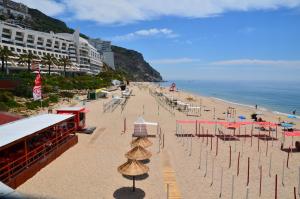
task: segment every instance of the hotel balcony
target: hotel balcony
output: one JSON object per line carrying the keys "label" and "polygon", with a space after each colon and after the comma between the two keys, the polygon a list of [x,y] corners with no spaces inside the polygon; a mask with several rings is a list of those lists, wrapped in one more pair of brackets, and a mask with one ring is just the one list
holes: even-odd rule
{"label": "hotel balcony", "polygon": [[7,39],[11,39],[11,35],[9,34],[2,34],[2,37]]}
{"label": "hotel balcony", "polygon": [[27,39],[27,43],[29,43],[33,44],[34,42],[35,41],[31,39]]}
{"label": "hotel balcony", "polygon": [[21,41],[22,43],[24,39],[21,37],[15,37],[16,42],[17,41]]}

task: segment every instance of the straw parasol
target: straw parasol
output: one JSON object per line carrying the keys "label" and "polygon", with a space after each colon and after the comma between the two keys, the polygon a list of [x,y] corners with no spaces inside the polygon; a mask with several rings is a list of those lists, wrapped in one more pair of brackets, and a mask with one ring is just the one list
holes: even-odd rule
{"label": "straw parasol", "polygon": [[128,159],[128,161],[120,166],[119,165],[118,170],[121,174],[125,175],[134,177],[133,178],[133,191],[135,191],[135,176],[138,176],[147,173],[149,170],[149,168],[145,165],[136,160],[134,160]]}
{"label": "straw parasol", "polygon": [[151,152],[148,151],[142,147],[138,145],[138,146],[135,147],[126,153],[125,155],[128,159],[141,160],[149,159],[152,155]]}
{"label": "straw parasol", "polygon": [[133,147],[138,146],[143,146],[141,147],[146,148],[152,145],[153,143],[146,137],[140,137],[136,139],[131,142],[131,146]]}

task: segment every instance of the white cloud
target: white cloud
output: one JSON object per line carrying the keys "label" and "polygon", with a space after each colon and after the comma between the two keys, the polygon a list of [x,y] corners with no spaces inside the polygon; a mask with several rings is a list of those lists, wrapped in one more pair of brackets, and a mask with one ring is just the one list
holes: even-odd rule
{"label": "white cloud", "polygon": [[[219,15],[228,11],[240,11],[259,10],[276,9],[280,7],[294,8],[300,6],[300,0],[217,0],[180,0],[182,1],[174,0],[112,0],[63,0],[63,2],[67,7],[69,12],[73,13],[75,19],[86,20],[91,20],[99,23],[106,24],[130,23],[138,21],[149,20],[165,16],[172,16],[196,18],[209,17]],[[31,2],[35,0],[27,0]],[[46,9],[48,7],[42,6]],[[55,2],[54,0],[50,2]]]}
{"label": "white cloud", "polygon": [[166,65],[172,65],[181,64],[194,63],[202,61],[199,59],[197,59],[184,57],[182,58],[176,58],[160,59],[148,61],[152,64],[161,65],[165,64]]}
{"label": "white cloud", "polygon": [[248,65],[255,66],[253,65],[270,66],[280,66],[287,67],[285,66],[296,67],[300,67],[300,60],[268,60],[250,59],[238,59],[234,60],[226,60],[218,61],[210,63],[212,65],[240,65],[240,66],[244,65]]}
{"label": "white cloud", "polygon": [[26,5],[31,8],[37,9],[50,16],[54,16],[63,13],[63,12],[65,9],[66,8],[64,4],[62,3],[57,2],[53,0],[17,0],[15,1],[20,2]]}
{"label": "white cloud", "polygon": [[112,38],[111,39],[111,40],[116,41],[128,41],[141,38],[154,37],[158,37],[173,38],[178,37],[178,34],[174,33],[173,30],[165,28],[161,29],[153,28],[149,29],[144,29],[140,30],[130,33],[123,35],[119,35]]}

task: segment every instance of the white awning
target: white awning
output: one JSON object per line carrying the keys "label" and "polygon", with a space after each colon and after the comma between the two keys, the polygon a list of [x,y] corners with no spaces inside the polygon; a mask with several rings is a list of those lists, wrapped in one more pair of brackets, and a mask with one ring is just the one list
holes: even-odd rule
{"label": "white awning", "polygon": [[140,116],[137,120],[137,121],[134,122],[134,124],[139,125],[151,125],[156,126],[159,124],[157,123],[151,122],[147,122],[141,117]]}
{"label": "white awning", "polygon": [[62,107],[55,110],[60,111],[82,111],[80,110],[85,109],[85,107]]}
{"label": "white awning", "polygon": [[22,195],[20,195],[13,189],[1,182],[0,183],[0,198],[7,198],[20,199],[25,198],[20,196]]}
{"label": "white awning", "polygon": [[43,115],[39,115],[22,119],[9,123],[0,126],[0,148],[13,142],[20,139],[35,133],[42,130],[73,117],[75,115],[69,114],[41,114]]}

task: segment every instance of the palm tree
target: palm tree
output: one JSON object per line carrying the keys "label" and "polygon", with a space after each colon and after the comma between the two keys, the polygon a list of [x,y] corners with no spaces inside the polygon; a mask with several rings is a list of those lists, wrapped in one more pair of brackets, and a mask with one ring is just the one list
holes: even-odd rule
{"label": "palm tree", "polygon": [[71,65],[72,63],[68,57],[65,57],[61,58],[58,60],[60,65],[62,65],[64,68],[64,76],[66,76],[66,67]]}
{"label": "palm tree", "polygon": [[0,56],[2,63],[2,72],[4,72],[4,64],[6,68],[6,74],[8,74],[8,66],[7,62],[10,56],[15,55],[6,47],[2,48],[1,46],[0,49]]}
{"label": "palm tree", "polygon": [[38,57],[34,55],[30,52],[27,54],[21,54],[19,57],[19,63],[27,63],[28,69],[27,68],[28,72],[30,72],[31,68],[31,64],[33,60],[37,58]]}
{"label": "palm tree", "polygon": [[42,62],[44,65],[48,65],[48,74],[50,75],[51,70],[51,66],[56,60],[57,59],[53,56],[49,54],[46,55],[42,57]]}

